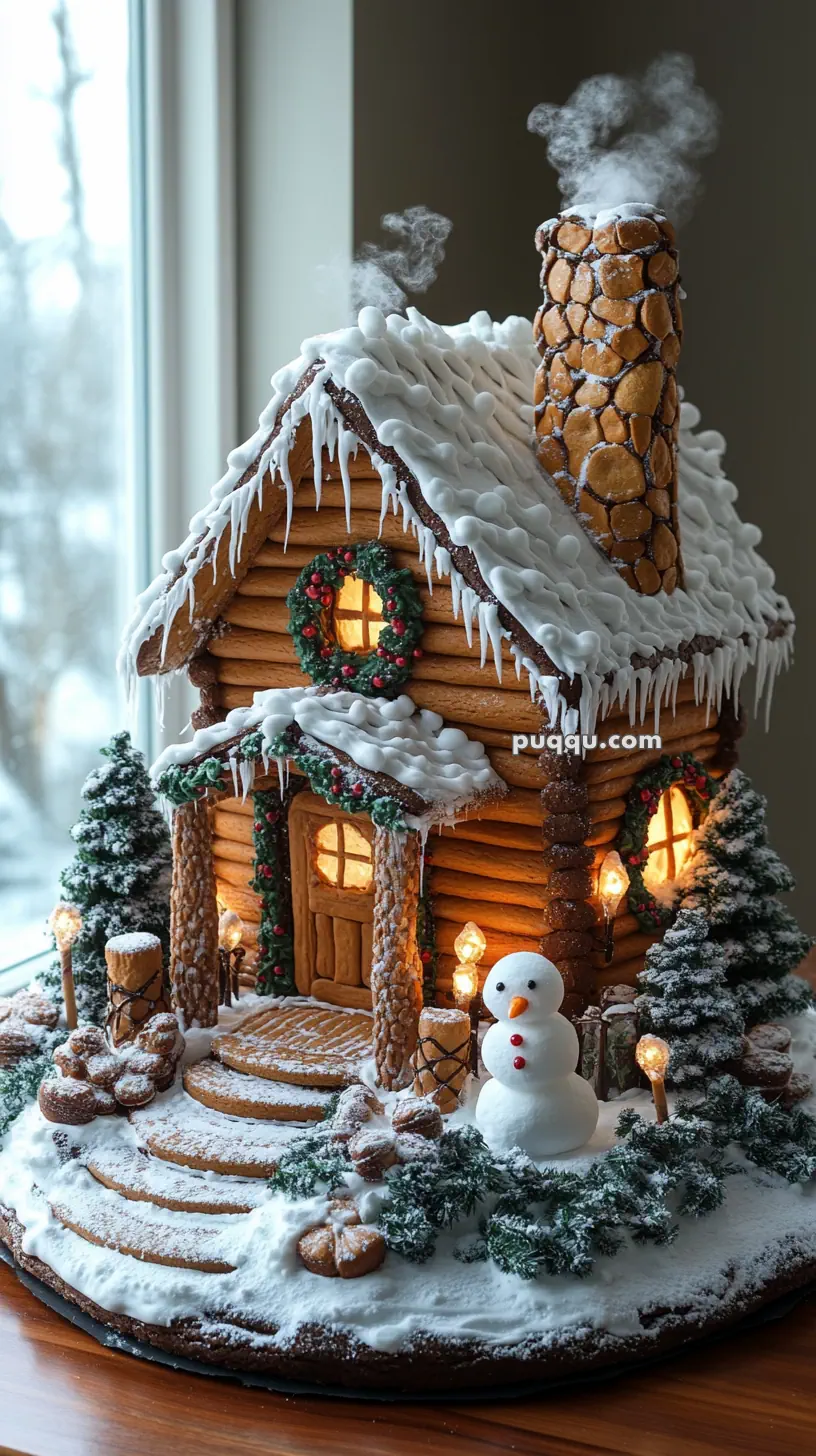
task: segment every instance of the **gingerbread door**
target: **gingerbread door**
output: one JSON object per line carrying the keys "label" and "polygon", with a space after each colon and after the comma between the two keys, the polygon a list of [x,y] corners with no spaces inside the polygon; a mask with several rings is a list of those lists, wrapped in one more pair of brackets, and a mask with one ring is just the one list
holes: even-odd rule
{"label": "gingerbread door", "polygon": [[369,820],[343,813],[314,794],[304,792],[295,796],[289,813],[296,984],[300,992],[336,1005],[371,1007],[370,982],[373,906],[373,835]]}

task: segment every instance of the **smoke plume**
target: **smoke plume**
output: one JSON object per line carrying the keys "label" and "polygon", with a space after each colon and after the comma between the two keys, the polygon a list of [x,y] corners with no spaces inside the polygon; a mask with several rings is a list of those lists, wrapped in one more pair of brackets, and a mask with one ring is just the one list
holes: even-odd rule
{"label": "smoke plume", "polygon": [[351,300],[355,315],[363,305],[375,305],[385,312],[399,310],[405,305],[408,294],[424,294],[435,280],[444,256],[444,244],[452,229],[452,221],[440,214],[418,204],[401,213],[387,213],[381,219],[382,230],[394,236],[395,246],[386,249],[368,241],[362,245],[352,265]]}
{"label": "smoke plume", "polygon": [[701,185],[696,161],[714,149],[718,132],[718,108],[695,81],[693,60],[685,54],[668,53],[658,56],[640,77],[600,75],[583,80],[563,106],[545,103],[536,106],[528,118],[528,129],[547,139],[549,161],[558,172],[564,207],[579,206],[594,212],[628,202],[646,202],[663,207],[676,220],[689,216]]}

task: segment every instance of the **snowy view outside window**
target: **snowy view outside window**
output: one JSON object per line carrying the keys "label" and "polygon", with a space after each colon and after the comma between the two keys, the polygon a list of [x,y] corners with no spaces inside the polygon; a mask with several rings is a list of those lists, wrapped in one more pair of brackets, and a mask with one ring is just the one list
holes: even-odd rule
{"label": "snowy view outside window", "polygon": [[73,854],[68,828],[78,816],[80,787],[102,744],[125,720],[114,668],[116,640],[131,572],[126,547],[129,491],[128,347],[129,247],[128,184],[128,0],[0,0],[0,924],[0,970],[46,946],[45,919],[56,897],[58,872]]}

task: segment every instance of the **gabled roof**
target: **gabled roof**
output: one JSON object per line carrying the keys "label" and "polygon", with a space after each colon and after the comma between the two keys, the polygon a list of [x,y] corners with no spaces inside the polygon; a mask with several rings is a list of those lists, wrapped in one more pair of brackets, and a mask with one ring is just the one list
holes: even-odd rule
{"label": "gabled roof", "polygon": [[168,770],[192,768],[216,759],[226,779],[231,772],[235,794],[249,792],[258,761],[267,768],[270,760],[277,760],[282,779],[286,758],[327,750],[333,763],[355,766],[362,776],[361,787],[376,785],[397,795],[408,823],[449,821],[480,801],[506,793],[506,785],[492,767],[483,747],[460,729],[448,727],[437,713],[419,709],[406,694],[392,700],[368,697],[349,691],[330,693],[311,686],[255,692],[252,705],[232,710],[223,721],[197,731],[191,740],[167,747],[150,770],[154,784],[160,789]]}
{"label": "gabled roof", "polygon": [[140,598],[123,643],[121,662],[128,675],[177,669],[201,648],[268,530],[270,520],[292,510],[295,481],[313,459],[318,499],[322,450],[337,455],[350,510],[349,459],[363,443],[383,481],[383,508],[400,511],[432,578],[448,578],[467,623],[475,621],[500,670],[499,641],[508,638],[519,671],[529,672],[533,694],[543,698],[551,724],[560,718],[566,728],[591,730],[598,710],[629,699],[633,714],[644,712],[647,695],[668,700],[680,677],[692,668],[700,695],[715,701],[736,688],[748,665],[758,664],[758,694],[789,659],[793,629],[791,606],[774,588],[774,573],[757,552],[761,531],[741,521],[735,507],[737,492],[720,467],[725,441],[715,430],[699,430],[699,411],[683,403],[679,443],[679,502],[686,589],[644,597],[631,590],[572,515],[531,449],[533,379],[537,360],[528,321],[514,316],[499,324],[478,313],[467,324],[443,329],[412,309],[405,318],[366,307],[356,326],[306,341],[299,357],[273,378],[274,393],[254,436],[230,455],[228,470],[191,526],[187,542],[163,559],[163,572]]}

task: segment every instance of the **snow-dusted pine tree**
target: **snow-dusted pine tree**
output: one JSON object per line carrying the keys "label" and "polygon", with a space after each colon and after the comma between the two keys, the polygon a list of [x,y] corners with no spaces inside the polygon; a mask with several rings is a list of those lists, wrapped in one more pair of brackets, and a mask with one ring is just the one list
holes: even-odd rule
{"label": "snow-dusted pine tree", "polygon": [[[128,732],[119,732],[101,752],[108,761],[88,775],[81,794],[87,805],[70,832],[78,847],[74,862],[60,875],[63,896],[78,905],[83,917],[82,928],[72,950],[78,1009],[82,1017],[98,1021],[104,1018],[106,999],[105,943],[111,936],[130,931],[146,931],[160,936],[166,955],[169,947],[170,836],[162,815],[157,809],[142,754],[132,747]],[[54,967],[39,979],[55,996],[60,997],[60,968]]]}
{"label": "snow-dusted pine tree", "polygon": [[672,1049],[667,1078],[670,1084],[686,1089],[699,1088],[721,1071],[724,1063],[741,1055],[744,1021],[736,999],[727,984],[723,950],[709,938],[709,926],[701,912],[682,909],[661,943],[650,947],[639,983],[641,993],[636,1004],[644,1029],[663,1037]]}
{"label": "snow-dusted pine tree", "polygon": [[748,1025],[799,1012],[811,1003],[811,990],[804,980],[790,974],[799,965],[813,943],[776,896],[795,887],[792,874],[769,844],[765,818],[766,802],[742,771],[735,768],[724,780],[697,839],[696,851],[684,877],[683,907],[702,910],[709,923],[711,937],[723,948],[729,985],[733,988]]}

